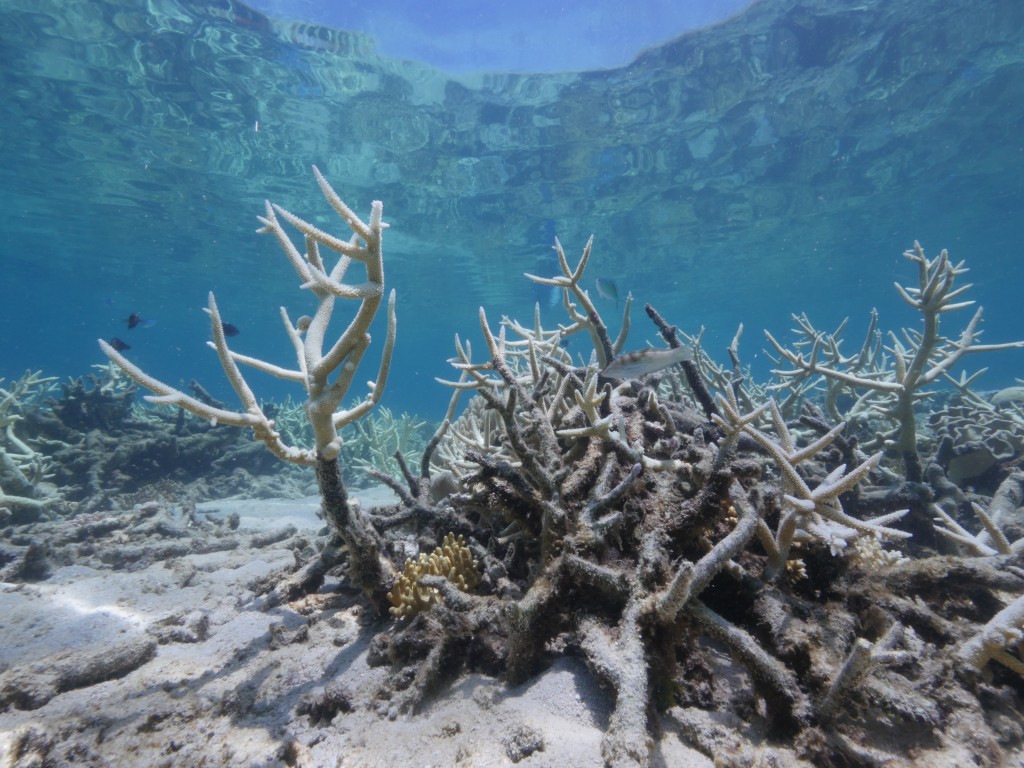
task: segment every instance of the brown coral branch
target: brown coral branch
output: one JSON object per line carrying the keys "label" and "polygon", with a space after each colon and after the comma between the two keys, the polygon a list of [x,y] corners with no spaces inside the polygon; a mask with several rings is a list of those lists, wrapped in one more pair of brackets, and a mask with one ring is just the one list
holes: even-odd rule
{"label": "brown coral branch", "polygon": [[[707,418],[711,419],[720,413],[705,383],[695,362],[691,360],[682,362],[681,364],[687,383],[699,403]],[[645,304],[644,309],[667,343],[674,349],[682,345],[677,335],[675,326],[670,326],[651,304]]]}
{"label": "brown coral branch", "polygon": [[698,600],[691,600],[684,610],[708,636],[726,644],[737,658],[746,666],[769,706],[769,715],[774,721],[776,727],[788,732],[805,724],[809,718],[810,707],[806,696],[800,688],[795,674],[776,658],[767,653],[751,635],[706,607]]}

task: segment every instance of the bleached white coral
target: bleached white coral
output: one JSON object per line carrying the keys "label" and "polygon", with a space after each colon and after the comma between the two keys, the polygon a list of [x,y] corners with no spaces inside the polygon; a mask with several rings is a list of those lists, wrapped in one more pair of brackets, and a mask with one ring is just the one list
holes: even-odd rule
{"label": "bleached white coral", "polygon": [[855,539],[849,551],[848,555],[852,562],[861,566],[867,570],[884,570],[910,560],[899,551],[885,549],[880,539],[872,536],[862,536]]}
{"label": "bleached white coral", "polygon": [[962,645],[957,655],[960,660],[979,670],[985,666],[989,660],[995,660],[1024,677],[1024,659],[1021,659],[1019,646],[1024,634],[1024,595],[1018,597],[997,614],[971,638]]}

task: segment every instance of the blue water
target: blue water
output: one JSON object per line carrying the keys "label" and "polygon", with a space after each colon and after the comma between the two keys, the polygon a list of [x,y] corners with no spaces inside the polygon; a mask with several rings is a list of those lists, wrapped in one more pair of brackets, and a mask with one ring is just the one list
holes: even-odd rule
{"label": "blue water", "polygon": [[[278,20],[234,2],[0,0],[0,188],[3,192],[0,377],[15,378],[28,368],[63,377],[84,375],[103,360],[95,339],[118,336],[131,344],[130,358],[173,385],[195,377],[219,397],[232,397],[207,346],[206,294],[215,290],[224,318],[242,330],[232,348],[285,365],[294,364],[277,308],[303,315],[312,306],[271,237],[254,234],[265,197],[335,232],[341,227],[317,192],[309,167],[317,163],[347,203],[365,217],[374,198],[384,200],[386,279],[398,292],[399,333],[385,405],[437,419],[449,395],[433,378],[455,376],[447,364],[455,332],[481,343],[476,308],[528,320],[540,295],[521,273],[556,274],[551,239],[556,233],[573,259],[595,234],[589,278],[608,277],[639,301],[633,313],[633,346],[655,336],[639,307],[647,301],[687,332],[706,327],[706,347],[720,359],[739,322],[745,325],[741,355],[767,376],[762,328],[785,338],[792,312],[806,312],[823,329],[851,316],[851,349],[875,306],[886,330],[916,321],[892,287],[916,277],[900,254],[918,238],[931,256],[944,247],[971,267],[972,297],[985,306],[985,342],[1024,338],[1020,306],[1024,215],[1024,4],[1012,0],[868,0],[852,3],[764,1],[723,22],[649,48],[628,64],[592,72],[482,73],[480,61],[454,72],[387,54],[367,32]],[[981,386],[996,389],[1024,374],[1024,352],[1003,352],[967,360],[968,370],[989,365]],[[278,382],[253,376],[253,387],[265,398],[301,394]],[[129,330],[124,320],[135,311],[153,324]],[[968,317],[952,314],[943,329],[956,335]],[[370,352],[359,381],[376,376],[376,356]],[[615,328],[614,301],[598,305]],[[546,323],[563,320],[558,310],[544,309]]]}
{"label": "blue water", "polygon": [[378,0],[372,4],[355,0],[253,0],[250,6],[272,16],[361,32],[373,37],[376,51],[390,57],[422,62],[453,73],[478,72],[554,72],[605,69],[629,65],[643,49],[657,46],[687,31],[720,22],[748,6],[751,0],[591,0],[587,2],[553,3],[548,0],[518,0],[514,2],[481,2],[477,0],[445,0],[441,2],[415,2],[411,0]]}

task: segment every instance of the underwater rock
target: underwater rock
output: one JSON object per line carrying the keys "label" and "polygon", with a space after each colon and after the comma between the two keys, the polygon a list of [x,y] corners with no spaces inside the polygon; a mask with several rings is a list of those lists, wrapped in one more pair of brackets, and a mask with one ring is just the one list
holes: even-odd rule
{"label": "underwater rock", "polygon": [[956,484],[960,484],[982,475],[997,464],[998,458],[987,445],[977,442],[972,442],[956,448],[954,454],[948,460],[946,464],[946,473],[949,480]]}
{"label": "underwater rock", "polygon": [[27,546],[12,546],[6,543],[0,542],[0,582],[32,582],[45,580],[51,573],[52,567],[48,559],[49,547],[45,542],[35,539],[29,539]]}

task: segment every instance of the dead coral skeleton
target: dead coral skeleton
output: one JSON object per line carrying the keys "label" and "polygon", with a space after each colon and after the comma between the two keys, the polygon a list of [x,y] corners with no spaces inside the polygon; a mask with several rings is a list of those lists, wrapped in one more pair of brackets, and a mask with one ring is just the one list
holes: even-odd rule
{"label": "dead coral skeleton", "polygon": [[[788,382],[781,405],[762,387],[742,385],[736,337],[730,351],[733,373],[712,365],[697,344],[696,369],[719,397],[694,395],[711,421],[700,418],[684,391],[691,381],[669,371],[638,381],[608,381],[600,364],[625,343],[611,342],[597,312],[575,310],[587,297],[579,287],[591,244],[573,268],[557,248],[562,276],[534,279],[563,289],[573,324],[549,331],[536,311],[532,327],[505,318],[495,331],[482,307],[478,319],[488,355],[475,360],[469,342],[456,337],[457,392],[473,392],[468,409],[438,450],[459,476],[461,491],[419,518],[427,523],[446,514],[461,520],[486,572],[477,596],[446,587],[437,611],[463,629],[506,639],[505,673],[511,681],[521,680],[540,664],[546,641],[556,636],[581,651],[595,672],[615,689],[616,704],[602,748],[608,765],[646,765],[651,752],[646,720],[649,704],[663,695],[660,680],[679,663],[666,638],[707,637],[725,645],[755,683],[776,733],[826,728],[835,744],[851,744],[843,733],[851,700],[880,695],[891,713],[910,707],[931,712],[906,670],[921,643],[905,610],[886,611],[885,629],[823,648],[782,622],[769,643],[759,626],[776,621],[770,605],[781,600],[836,632],[854,621],[845,610],[812,608],[775,579],[789,566],[792,547],[818,555],[802,589],[827,589],[821,554],[836,562],[834,570],[867,581],[887,573],[901,574],[914,563],[900,548],[911,534],[896,527],[907,512],[903,507],[867,515],[870,504],[857,498],[861,486],[901,488],[899,478],[883,466],[884,452],[862,453],[848,435],[848,424],[825,425],[821,413],[795,407],[815,393],[814,375]],[[905,346],[886,349],[874,329],[854,367],[883,369],[890,354],[900,356],[893,375],[915,398],[966,352],[1000,348],[975,345],[977,316],[957,346],[940,338],[935,327],[920,337],[908,332]],[[589,364],[576,365],[557,344],[566,328],[587,329],[597,348]],[[960,306],[951,285],[922,287],[921,310],[936,314]],[[925,282],[951,280],[962,269],[917,253]],[[817,658],[818,670],[809,677],[784,661],[796,645]],[[734,589],[756,607],[746,616],[731,614],[727,595]],[[671,346],[676,332],[647,309]],[[888,414],[896,421],[900,399],[894,386]],[[837,376],[832,405],[850,382]],[[802,426],[799,433],[783,415],[784,408]],[[871,411],[882,401],[870,398],[859,406]],[[504,606],[494,621],[493,597]],[[929,363],[920,374],[905,370]],[[406,690],[403,703],[415,707]]]}
{"label": "dead coral skeleton", "polygon": [[[1024,537],[1011,543],[1004,532],[1004,527],[1008,520],[1017,517],[1017,511],[1024,500],[1024,472],[1018,471],[1008,476],[1000,486],[987,509],[973,501],[970,506],[983,526],[978,533],[972,534],[938,505],[934,505],[938,533],[966,548],[971,555],[988,558],[1017,555],[1024,550]],[[1024,663],[1020,651],[1024,644],[1024,594],[1013,600],[973,636],[962,645],[958,652],[958,658],[978,671],[990,660],[995,660],[1024,678]]]}
{"label": "dead coral skeleton", "polygon": [[[955,286],[957,279],[967,271],[962,262],[954,264],[944,249],[936,258],[928,259],[919,243],[915,242],[913,249],[903,255],[918,266],[918,285],[912,286],[894,284],[901,297],[921,315],[922,330],[904,329],[900,334],[889,333],[889,345],[883,345],[877,326],[877,314],[873,312],[866,338],[857,354],[846,356],[840,350],[842,325],[835,333],[825,333],[815,329],[805,315],[795,316],[801,338],[794,349],[787,348],[766,331],[766,336],[779,357],[779,363],[789,363],[791,369],[778,368],[773,373],[789,385],[801,386],[820,377],[826,381],[828,414],[839,421],[836,401],[843,392],[850,394],[855,402],[846,417],[866,418],[868,414],[882,417],[892,426],[878,437],[878,446],[891,449],[901,455],[908,480],[920,482],[923,477],[918,447],[915,405],[928,394],[927,387],[941,380],[953,381],[950,372],[967,354],[1024,347],[1024,341],[995,344],[979,344],[982,308],[977,309],[955,341],[940,334],[940,322],[943,314],[971,306],[975,302],[961,299],[972,285]],[[958,383],[964,390],[976,378],[976,374]]]}
{"label": "dead coral skeleton", "polygon": [[[296,369],[289,369],[236,352],[229,347],[218,305],[212,292],[207,296],[212,342],[224,372],[243,407],[235,412],[198,396],[189,395],[148,375],[105,341],[98,342],[105,355],[131,379],[154,394],[145,398],[154,403],[177,406],[214,423],[245,427],[281,461],[315,467],[322,499],[322,510],[337,535],[344,541],[350,556],[349,576],[380,614],[386,611],[386,585],[393,577],[391,562],[381,555],[381,538],[357,508],[350,507],[338,460],[343,445],[338,429],[361,419],[378,404],[386,384],[396,332],[395,293],[391,292],[386,305],[387,331],[376,379],[369,383],[369,394],[350,409],[341,407],[371,341],[368,330],[385,298],[382,238],[385,227],[382,202],[374,201],[368,222],[362,221],[341,199],[315,166],[313,171],[323,196],[353,234],[346,240],[330,234],[267,200],[259,232],[272,234],[306,290],[316,298],[316,311],[292,321],[284,307],[279,312],[296,360]],[[305,446],[286,444],[241,372],[242,365],[302,386],[307,396],[302,407],[313,433],[313,445]],[[329,341],[330,322],[338,299],[357,301],[356,314],[334,342]],[[282,224],[282,219],[303,234],[305,252],[299,250]],[[366,279],[361,282],[344,282],[351,265],[362,264]],[[333,267],[328,267],[321,253],[321,247],[339,255]]]}
{"label": "dead coral skeleton", "polygon": [[[723,573],[743,573],[736,561],[766,529],[762,514],[730,467],[742,434],[778,466],[788,512],[777,535],[771,532],[767,573],[783,564],[796,533],[822,540],[839,556],[845,542],[863,535],[901,539],[908,534],[888,526],[902,511],[864,520],[845,514],[838,498],[865,480],[882,456],[870,456],[848,473],[842,465],[812,487],[795,468],[832,444],[842,425],[800,450],[777,408],[767,403],[753,414],[741,415],[735,399],[719,398],[721,441],[716,447],[681,439],[682,424],[709,424],[637,381],[606,381],[601,365],[625,340],[610,342],[596,309],[578,313],[573,298],[586,305],[587,295],[578,288],[591,245],[573,269],[558,248],[562,277],[534,279],[564,288],[573,328],[585,327],[607,354],[576,368],[556,343],[562,334],[544,329],[536,312],[532,328],[505,318],[496,333],[481,307],[480,326],[489,357],[474,361],[470,344],[456,337],[456,391],[473,390],[468,413],[441,444],[459,475],[462,491],[447,499],[448,508],[421,510],[419,519],[432,527],[446,514],[459,517],[481,547],[485,591],[496,595],[504,606],[495,621],[483,619],[493,604],[487,599],[445,590],[440,603],[476,632],[506,638],[506,674],[511,681],[524,679],[539,665],[546,639],[560,632],[579,645],[594,670],[616,690],[616,705],[602,748],[608,765],[647,765],[651,751],[645,712],[661,686],[662,672],[678,664],[667,638],[696,632],[723,642],[749,670],[772,709],[771,719],[783,728],[806,723],[813,710],[794,673],[757,642],[750,629],[730,621],[700,599],[709,584]],[[728,530],[715,536],[704,551],[692,550],[693,531],[724,524],[722,497],[739,513]],[[662,508],[661,492],[694,482],[706,490],[674,512]],[[770,438],[752,425],[771,409],[778,438]],[[836,691],[853,686],[864,669],[843,676]],[[688,451],[708,467],[700,473],[683,455]],[[405,706],[415,705],[406,692],[401,696]]]}
{"label": "dead coral skeleton", "polygon": [[[737,400],[720,396],[719,404],[725,416],[716,417],[716,421],[728,433],[742,433],[750,437],[771,456],[782,473],[783,509],[777,531],[773,534],[763,519],[758,526],[759,539],[768,553],[767,576],[772,577],[785,566],[792,543],[800,536],[814,535],[826,541],[833,555],[840,555],[851,540],[863,535],[893,538],[907,538],[910,534],[886,526],[906,515],[907,510],[900,510],[876,518],[863,520],[852,517],[843,511],[840,496],[850,491],[876,467],[882,458],[881,452],[876,453],[848,472],[845,464],[839,465],[815,488],[811,489],[797,469],[800,463],[814,456],[830,445],[846,426],[841,423],[821,437],[798,449],[774,399],[748,415],[739,415]],[[778,439],[774,439],[751,425],[763,410],[769,410]]]}
{"label": "dead coral skeleton", "polygon": [[[28,371],[6,388],[0,386],[0,466],[0,508],[19,508],[39,509],[57,500],[54,495],[44,496],[38,492],[38,485],[52,477],[53,459],[43,451],[29,445],[16,434],[15,427],[26,409],[38,404],[52,389],[57,377],[44,377],[40,371]],[[4,492],[2,484],[7,484],[11,492]]]}
{"label": "dead coral skeleton", "polygon": [[[403,478],[387,480],[401,498],[394,508],[366,513],[349,504],[337,465],[340,427],[365,415],[378,402],[386,378],[394,330],[393,300],[381,368],[368,396],[351,409],[338,410],[369,342],[367,327],[383,296],[381,205],[375,203],[368,224],[355,217],[318,174],[323,192],[354,234],[348,242],[334,237],[269,204],[262,231],[272,232],[318,305],[315,316],[293,322],[281,312],[299,367],[289,371],[229,350],[213,296],[209,303],[215,350],[244,407],[239,413],[202,402],[145,375],[106,344],[106,354],[161,402],[178,405],[212,420],[249,427],[281,459],[317,466],[324,506],[338,536],[317,560],[297,571],[279,591],[286,597],[316,588],[346,548],[349,577],[381,618],[391,606],[398,620],[375,634],[370,657],[393,668],[376,699],[389,715],[415,710],[452,672],[466,667],[501,674],[511,683],[527,680],[556,653],[578,653],[615,694],[602,746],[604,761],[615,768],[639,768],[651,764],[651,713],[672,705],[715,707],[727,696],[713,672],[727,651],[730,674],[749,690],[735,715],[769,740],[800,739],[812,758],[828,764],[844,760],[851,733],[864,729],[852,703],[883,707],[890,719],[869,726],[883,737],[929,708],[928,688],[954,684],[947,670],[918,663],[924,647],[915,625],[957,648],[965,665],[977,670],[1016,643],[1023,597],[1016,599],[982,628],[956,615],[949,619],[893,590],[872,601],[879,580],[913,579],[925,568],[880,544],[900,545],[909,536],[894,525],[907,513],[901,506],[862,503],[864,487],[887,493],[881,445],[860,453],[842,418],[830,427],[819,412],[799,411],[800,432],[785,417],[825,379],[829,408],[837,408],[842,388],[859,395],[854,408],[886,418],[891,426],[882,442],[899,452],[913,478],[917,447],[913,404],[966,353],[1017,345],[977,345],[979,311],[956,343],[938,335],[939,314],[966,306],[953,284],[964,269],[943,255],[929,261],[918,246],[907,256],[919,265],[919,287],[898,290],[923,316],[926,327],[881,344],[873,326],[860,354],[850,359],[839,353],[839,341],[802,323],[806,337],[794,353],[771,340],[785,362],[782,405],[739,378],[738,333],[730,352],[732,373],[712,367],[705,356],[681,362],[683,378],[659,390],[672,371],[624,379],[605,375],[628,341],[630,301],[614,341],[582,282],[593,240],[573,267],[556,240],[559,274],[529,279],[560,290],[568,323],[545,328],[537,308],[531,327],[505,317],[496,325],[482,306],[477,319],[487,354],[475,360],[471,344],[456,336],[452,401],[414,473],[401,453],[395,457]],[[242,364],[303,384],[314,447],[287,445],[240,375]],[[324,349],[327,324],[336,298],[358,299],[356,318],[338,341]],[[992,589],[1018,586],[1018,576],[980,567],[974,582]],[[577,362],[559,344],[574,333],[589,336],[594,354]],[[780,577],[799,543],[807,577],[795,585]],[[675,330],[649,306],[646,312],[672,350],[681,344]],[[930,713],[912,737],[922,742],[949,723]],[[367,282],[347,285],[341,279],[352,260],[366,263]],[[294,225],[305,237],[305,254],[292,243],[279,218]],[[1001,548],[948,525],[968,546]],[[342,255],[330,271],[320,256],[321,245]],[[465,416],[454,418],[460,395],[471,397]],[[879,747],[873,760],[896,759]],[[452,484],[437,492],[443,474]]]}
{"label": "dead coral skeleton", "polygon": [[961,646],[957,655],[960,660],[976,670],[982,669],[990,659],[996,661],[1024,678],[1024,656],[1020,653],[1024,645],[1024,595],[1020,595],[1000,611],[971,638]]}
{"label": "dead coral skeleton", "polygon": [[940,506],[935,503],[932,508],[936,515],[937,531],[948,539],[967,548],[972,555],[987,557],[998,555],[1011,555],[1024,550],[1024,537],[1011,544],[1003,530],[1008,521],[1020,523],[1021,519],[1017,512],[1024,501],[1024,471],[1014,471],[1000,485],[986,510],[976,502],[971,502],[971,508],[983,527],[977,534],[972,534]]}

